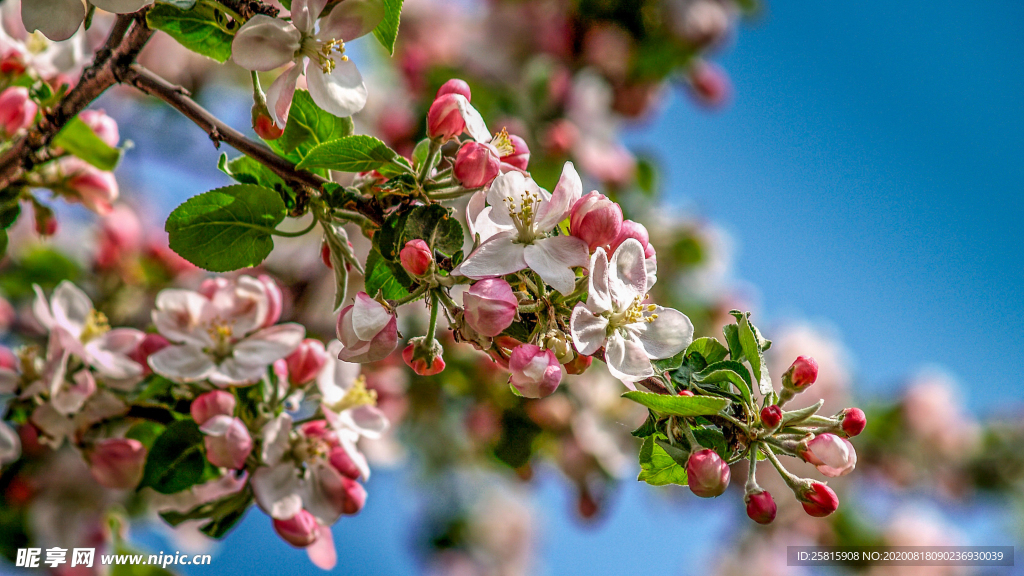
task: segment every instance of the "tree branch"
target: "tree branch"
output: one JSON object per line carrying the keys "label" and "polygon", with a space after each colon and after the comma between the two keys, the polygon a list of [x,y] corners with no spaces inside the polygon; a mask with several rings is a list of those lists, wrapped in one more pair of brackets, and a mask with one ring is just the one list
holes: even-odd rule
{"label": "tree branch", "polygon": [[257,14],[261,14],[276,18],[280,11],[275,7],[258,0],[216,0],[221,4],[235,12],[243,18],[247,20]]}

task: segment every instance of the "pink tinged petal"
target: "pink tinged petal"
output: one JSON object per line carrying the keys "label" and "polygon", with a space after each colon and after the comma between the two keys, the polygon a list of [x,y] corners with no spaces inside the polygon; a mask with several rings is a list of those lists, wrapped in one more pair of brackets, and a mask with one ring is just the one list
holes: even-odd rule
{"label": "pink tinged petal", "polygon": [[284,358],[293,352],[302,342],[305,336],[305,330],[302,325],[294,323],[286,323],[272,326],[258,331],[235,345],[233,356],[234,360],[244,366],[260,366],[264,368],[277,360]]}
{"label": "pink tinged petal", "polygon": [[200,346],[206,346],[212,344],[210,337],[202,323],[204,311],[209,306],[209,300],[200,294],[192,291],[179,289],[165,289],[158,294],[156,299],[155,308],[152,314],[152,319],[161,335],[176,343],[185,343]]}
{"label": "pink tinged petal", "polygon": [[260,433],[262,440],[262,447],[261,458],[264,464],[274,466],[278,464],[290,447],[290,440],[289,436],[292,429],[292,419],[288,414],[284,413],[264,425]]}
{"label": "pink tinged petal", "polygon": [[330,527],[324,526],[320,529],[318,539],[306,549],[309,560],[316,566],[324,570],[331,570],[337,565],[337,555]]}
{"label": "pink tinged petal", "polygon": [[527,263],[524,256],[524,246],[513,242],[517,233],[509,231],[497,234],[486,241],[467,257],[465,261],[459,266],[459,274],[471,278],[478,279],[501,276],[515,272],[527,267]]}
{"label": "pink tinged petal", "polygon": [[20,457],[21,451],[21,445],[20,438],[17,432],[4,422],[0,421],[0,466],[16,461]]}
{"label": "pink tinged petal", "polygon": [[22,2],[21,11],[22,23],[28,32],[40,31],[44,36],[56,42],[66,40],[75,34],[84,20],[86,13],[86,6],[84,0],[26,0]]}
{"label": "pink tinged petal", "polygon": [[623,311],[633,304],[636,298],[642,298],[646,295],[647,277],[642,247],[638,241],[631,239],[621,245],[614,253],[609,264],[608,287],[613,309],[617,311]]}
{"label": "pink tinged petal", "polygon": [[62,414],[70,416],[80,411],[86,401],[96,390],[96,380],[88,370],[81,370],[73,376],[73,386],[66,382],[56,394],[52,395],[51,403],[56,410]]}
{"label": "pink tinged petal", "polygon": [[390,322],[393,317],[381,304],[364,292],[359,292],[356,297],[351,313],[352,326],[355,335],[361,340],[366,341],[371,340]]}
{"label": "pink tinged petal", "polygon": [[571,162],[566,162],[563,167],[563,171],[550,199],[542,204],[538,209],[537,221],[535,226],[538,230],[547,231],[552,229],[568,216],[572,207],[582,196],[582,183],[579,175]]}
{"label": "pink tinged petal", "polygon": [[655,284],[657,280],[657,259],[656,255],[652,255],[645,259],[645,267],[647,274],[647,279],[646,290],[650,290]]}
{"label": "pink tinged petal", "polygon": [[215,371],[216,367],[212,360],[206,355],[201,347],[190,344],[176,346],[169,346],[150,356],[148,362],[152,370],[162,376],[180,382],[193,382],[202,380]]}
{"label": "pink tinged petal", "polygon": [[591,258],[590,266],[589,289],[587,303],[587,308],[597,314],[612,310],[612,301],[609,289],[609,263],[606,253],[603,248],[598,248]]}
{"label": "pink tinged petal", "polygon": [[548,238],[540,239],[525,247],[524,258],[528,266],[539,274],[542,279],[563,295],[571,294],[575,288],[575,273],[571,268],[577,266],[587,266],[589,251],[585,242],[578,238],[570,236],[554,236]]}
{"label": "pink tinged petal", "polygon": [[307,86],[311,97],[318,106],[327,112],[339,117],[348,117],[361,110],[365,106],[367,99],[367,90],[362,78],[354,62],[335,59],[336,64],[333,70],[328,75],[312,61],[307,66],[306,70]]}
{"label": "pink tinged petal", "polygon": [[386,416],[377,408],[373,406],[362,406],[345,411],[340,417],[350,420],[350,427],[364,437],[372,439],[378,439],[389,428],[389,422]]}
{"label": "pink tinged petal", "polygon": [[343,348],[340,342],[333,340],[327,347],[328,360],[318,375],[316,381],[324,403],[330,405],[337,403],[342,398],[358,376],[361,369],[359,364],[342,361],[337,359]]}
{"label": "pink tinged petal", "polygon": [[607,338],[608,319],[601,315],[596,315],[583,304],[579,302],[573,310],[570,321],[570,330],[574,345],[580,354],[588,356],[593,354],[604,345]]}
{"label": "pink tinged petal", "polygon": [[256,501],[263,510],[274,519],[285,520],[293,517],[302,510],[302,484],[295,466],[289,463],[283,463],[268,467],[260,467],[253,473],[250,481]]}
{"label": "pink tinged petal", "polygon": [[253,441],[244,423],[239,419],[224,415],[218,415],[207,421],[200,429],[206,436],[204,443],[206,450],[206,456],[210,463],[216,466],[235,470],[243,468],[247,459],[253,448]]}
{"label": "pink tinged petal", "polygon": [[246,22],[236,34],[232,43],[232,59],[244,69],[256,71],[271,71],[295,60],[295,54],[301,46],[302,33],[291,23],[264,15],[258,14]]}
{"label": "pink tinged petal", "polygon": [[320,30],[317,36],[324,40],[338,39],[347,42],[360,37],[370,32],[382,21],[385,14],[384,3],[379,0],[346,0],[335,5],[330,14],[320,21]]}
{"label": "pink tinged petal", "polygon": [[609,337],[605,349],[605,355],[606,363],[610,373],[615,377],[625,382],[635,382],[654,375],[654,370],[649,358],[641,344],[631,339],[626,339],[620,334],[616,333]]}
{"label": "pink tinged petal", "polygon": [[55,321],[51,312],[49,303],[39,284],[33,284],[33,289],[36,295],[32,307],[33,314],[38,322],[44,327],[49,330],[55,325]]}
{"label": "pink tinged petal", "polygon": [[264,365],[255,365],[243,364],[232,358],[228,358],[220,363],[215,370],[208,375],[207,379],[216,386],[223,388],[235,386],[241,386],[253,384],[261,380],[266,374],[268,366]]}
{"label": "pink tinged petal", "polygon": [[325,460],[318,460],[310,466],[310,471],[303,494],[303,507],[312,514],[321,524],[329,526],[335,523],[343,513],[344,507],[344,485],[343,476]]}
{"label": "pink tinged petal", "polygon": [[290,13],[292,22],[296,28],[303,32],[308,34],[312,32],[316,21],[329,0],[294,0],[291,5]]}
{"label": "pink tinged petal", "polygon": [[491,135],[481,115],[470,103],[468,99],[461,97],[457,99],[457,106],[465,122],[465,133],[469,134],[475,141],[482,143],[488,143],[491,139]]}
{"label": "pink tinged petal", "polygon": [[268,287],[262,280],[249,276],[240,276],[235,280],[214,291],[210,298],[211,306],[204,312],[206,321],[228,322],[232,327],[234,337],[239,339],[264,325],[271,308],[271,297],[268,291]]}
{"label": "pink tinged petal", "polygon": [[635,326],[639,326],[638,338],[650,358],[655,359],[670,358],[686,348],[692,342],[694,330],[692,323],[686,315],[674,309],[657,306],[647,317],[657,316],[652,322],[638,322]]}
{"label": "pink tinged petal", "polygon": [[126,14],[135,12],[146,6],[153,4],[154,0],[91,0],[90,3],[99,9],[114,13],[122,14]]}
{"label": "pink tinged petal", "polygon": [[367,459],[358,449],[354,435],[350,434],[339,434],[339,438],[340,444],[349,458],[355,465],[358,469],[360,475],[364,481],[368,481],[371,473]]}
{"label": "pink tinged petal", "polygon": [[70,282],[65,280],[58,285],[51,296],[51,308],[56,325],[63,327],[77,338],[81,335],[88,317],[93,310],[93,303],[83,291]]}
{"label": "pink tinged petal", "polygon": [[127,380],[143,376],[143,367],[128,356],[146,336],[139,330],[127,328],[120,328],[109,331],[100,338],[89,342],[85,347],[86,351],[91,358],[90,364],[99,371],[102,375],[115,380]]}
{"label": "pink tinged petal", "polygon": [[287,122],[290,109],[296,88],[296,84],[302,72],[302,68],[299,64],[293,63],[279,76],[273,82],[267,91],[267,102],[269,110],[275,122],[280,126],[284,126]]}

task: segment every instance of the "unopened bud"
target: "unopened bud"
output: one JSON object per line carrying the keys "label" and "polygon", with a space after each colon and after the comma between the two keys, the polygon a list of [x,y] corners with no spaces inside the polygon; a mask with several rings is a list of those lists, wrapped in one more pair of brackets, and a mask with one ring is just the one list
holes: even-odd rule
{"label": "unopened bud", "polygon": [[408,273],[415,277],[426,275],[434,261],[433,254],[426,242],[421,239],[415,239],[407,242],[404,247],[400,250],[400,260],[403,267]]}
{"label": "unopened bud", "polygon": [[842,418],[841,427],[848,437],[853,437],[859,435],[866,428],[866,416],[862,409],[856,408],[849,408],[843,411]]}
{"label": "unopened bud", "polygon": [[150,333],[145,335],[133,351],[128,354],[130,358],[142,366],[144,375],[149,375],[152,371],[148,363],[148,358],[153,354],[171,345],[166,338],[159,334],[154,333]]}
{"label": "unopened bud", "polygon": [[645,258],[651,258],[655,253],[653,246],[650,244],[648,231],[644,225],[630,220],[624,220],[620,228],[619,233],[611,244],[609,254],[613,253],[626,239],[633,238],[639,241],[644,250]]}
{"label": "unopened bud", "polygon": [[58,230],[59,225],[54,213],[50,208],[42,204],[36,203],[34,206],[34,223],[36,233],[44,237],[53,236]]}
{"label": "unopened bud", "polygon": [[443,349],[440,344],[432,337],[427,342],[427,337],[412,338],[402,353],[402,357],[405,363],[419,375],[424,376],[436,375],[444,370],[445,366],[442,355]]}
{"label": "unopened bud", "polygon": [[460,108],[460,99],[466,97],[452,93],[446,93],[436,98],[428,110],[427,121],[427,133],[432,138],[439,138],[444,141],[459,135],[465,130],[466,124]]}
{"label": "unopened bud", "polygon": [[749,493],[745,495],[746,509],[748,517],[760,524],[769,524],[775,519],[777,511],[777,506],[771,495],[768,491],[762,490],[758,492]]}
{"label": "unopened bud", "polygon": [[397,318],[382,305],[364,292],[359,292],[355,298],[355,303],[342,309],[337,322],[337,337],[344,346],[339,355],[339,359],[347,362],[360,363],[372,362],[384,359],[398,346]]}
{"label": "unopened bud", "polygon": [[266,141],[275,140],[279,138],[283,135],[283,128],[277,126],[265,104],[257,103],[253,105],[251,113],[252,125],[254,132],[262,139]]}
{"label": "unopened bud", "polygon": [[856,451],[851,443],[846,439],[830,433],[823,433],[801,443],[797,453],[805,461],[812,464],[824,475],[830,477],[836,477],[846,475],[855,469],[857,461]]}
{"label": "unopened bud", "polygon": [[459,94],[471,101],[471,91],[468,83],[460,79],[454,79],[454,78],[445,82],[437,91],[435,98],[439,98],[446,94]]}
{"label": "unopened bud", "polygon": [[[607,247],[616,241],[622,228],[623,220],[621,206],[596,191],[592,191],[576,201],[571,210],[570,217],[570,234],[585,241],[592,252],[599,247]],[[642,245],[646,248],[645,241],[640,241]]]}
{"label": "unopened bud", "polygon": [[807,356],[799,356],[793,363],[783,376],[783,387],[800,393],[816,381],[818,373],[818,365],[814,358]]}
{"label": "unopened bud", "polygon": [[[14,371],[18,370],[20,363],[18,358],[10,348],[0,345],[0,368]],[[11,393],[6,391],[2,393]]]}
{"label": "unopened bud", "polygon": [[296,547],[303,548],[312,544],[319,538],[319,526],[314,516],[309,512],[305,510],[301,510],[294,516],[286,520],[273,519],[273,526],[278,535],[286,542]]}
{"label": "unopened bud", "polygon": [[8,88],[0,94],[0,128],[6,136],[11,136],[21,130],[30,127],[34,121],[38,107],[31,99],[27,88],[17,86]]}
{"label": "unopened bud", "polygon": [[591,366],[593,361],[593,357],[580,354],[575,354],[575,357],[570,361],[564,364],[563,366],[568,374],[575,375],[583,374]]}
{"label": "unopened bud", "polygon": [[313,380],[319,373],[327,361],[327,353],[323,343],[315,339],[305,339],[300,344],[290,355],[285,358],[289,382],[294,386],[302,385]]}
{"label": "unopened bud", "polygon": [[62,170],[68,175],[66,186],[74,195],[68,199],[81,202],[85,207],[101,215],[108,215],[113,209],[112,205],[119,195],[119,188],[114,175],[110,172],[101,170],[77,158],[70,157],[60,160]]}
{"label": "unopened bud", "polygon": [[527,170],[531,154],[528,146],[525,140],[519,136],[515,135],[509,135],[508,137],[512,147],[512,152],[505,155],[500,158],[501,164],[519,170]]}
{"label": "unopened bud", "polygon": [[345,449],[341,446],[337,446],[331,449],[329,456],[329,462],[339,473],[348,478],[355,480],[359,478],[362,474],[361,470]]}
{"label": "unopened bud", "polygon": [[730,482],[731,473],[728,464],[714,451],[710,449],[702,449],[692,453],[687,461],[686,468],[689,487],[696,496],[707,498],[716,497],[724,493]]}
{"label": "unopened bud", "polygon": [[342,477],[343,496],[344,496],[341,512],[346,515],[354,515],[361,511],[365,505],[367,494],[363,486],[357,481],[348,477]]}
{"label": "unopened bud", "polygon": [[829,515],[837,510],[839,503],[838,498],[834,491],[822,482],[812,482],[808,488],[796,496],[801,503],[806,513],[814,517],[824,517]]}
{"label": "unopened bud", "polygon": [[329,245],[325,242],[321,242],[321,248],[320,255],[323,262],[325,266],[329,269],[333,269],[333,265],[331,261],[331,253]]}
{"label": "unopened bud", "polygon": [[466,322],[473,330],[487,337],[495,337],[511,325],[515,317],[518,306],[518,301],[507,281],[499,278],[481,280],[472,285],[463,295],[464,310],[464,318]]}
{"label": "unopened bud", "polygon": [[453,168],[453,173],[457,180],[466,188],[478,188],[490,184],[499,173],[501,163],[493,148],[489,145],[475,142],[467,142],[459,150],[456,156]]}
{"label": "unopened bud", "polygon": [[776,405],[770,405],[763,408],[760,412],[761,420],[766,429],[771,430],[776,428],[781,424],[783,416],[781,408]]}
{"label": "unopened bud", "polygon": [[542,398],[550,395],[556,390],[562,378],[562,368],[553,352],[531,344],[523,344],[514,349],[509,360],[509,368],[511,372],[511,383],[519,393],[526,397],[533,398]]}
{"label": "unopened bud", "polygon": [[231,393],[223,390],[216,390],[199,395],[193,400],[190,407],[190,413],[197,425],[202,426],[213,417],[221,415],[228,416],[232,416],[236,405],[236,399]]}
{"label": "unopened bud", "polygon": [[698,101],[711,108],[716,108],[725,104],[731,93],[731,85],[724,71],[715,65],[699,60],[691,69],[689,74],[692,91]]}
{"label": "unopened bud", "polygon": [[120,438],[110,438],[97,443],[88,456],[92,476],[103,486],[114,489],[127,489],[134,488],[141,481],[146,458],[146,449],[140,441],[134,439]]}
{"label": "unopened bud", "polygon": [[239,419],[224,415],[219,415],[213,417],[199,428],[206,435],[204,439],[207,460],[215,466],[238,470],[244,468],[245,462],[253,448],[253,441],[244,423]]}
{"label": "unopened bud", "polygon": [[681,389],[677,394],[678,396],[691,397],[695,396],[695,395],[692,391],[684,389]]}
{"label": "unopened bud", "polygon": [[102,110],[85,110],[79,114],[79,118],[92,129],[95,134],[110,147],[116,147],[120,140],[119,129],[116,120],[109,116]]}

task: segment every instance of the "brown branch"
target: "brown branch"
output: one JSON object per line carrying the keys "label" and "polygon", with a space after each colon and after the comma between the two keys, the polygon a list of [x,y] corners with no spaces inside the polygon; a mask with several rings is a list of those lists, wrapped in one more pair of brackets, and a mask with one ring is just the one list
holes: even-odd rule
{"label": "brown branch", "polygon": [[235,12],[244,19],[248,20],[258,13],[272,17],[277,17],[279,13],[279,9],[258,0],[217,0],[221,4]]}

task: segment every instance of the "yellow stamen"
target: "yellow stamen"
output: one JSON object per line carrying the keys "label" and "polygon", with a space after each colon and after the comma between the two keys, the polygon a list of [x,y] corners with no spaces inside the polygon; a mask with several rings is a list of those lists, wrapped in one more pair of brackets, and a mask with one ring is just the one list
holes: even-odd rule
{"label": "yellow stamen", "polygon": [[496,133],[490,144],[495,147],[501,157],[508,156],[515,152],[514,146],[509,136],[506,128],[502,128],[500,132]]}
{"label": "yellow stamen", "polygon": [[367,405],[371,406],[375,406],[377,401],[377,391],[366,389],[366,380],[364,376],[360,375],[342,398],[338,402],[328,407],[333,411],[339,413],[348,409]]}
{"label": "yellow stamen", "polygon": [[103,313],[93,309],[88,315],[80,338],[82,342],[87,342],[106,333],[111,329],[107,318]]}

